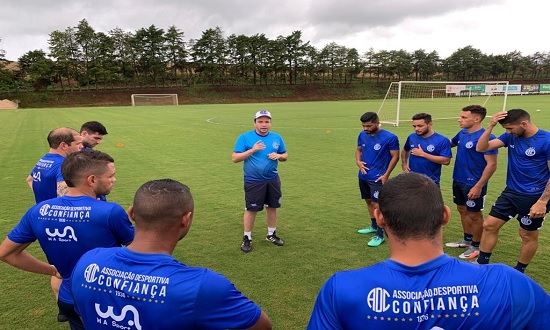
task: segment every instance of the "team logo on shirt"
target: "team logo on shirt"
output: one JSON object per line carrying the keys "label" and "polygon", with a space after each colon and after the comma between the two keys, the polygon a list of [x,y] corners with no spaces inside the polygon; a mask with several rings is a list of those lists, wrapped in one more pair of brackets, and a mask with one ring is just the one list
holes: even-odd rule
{"label": "team logo on shirt", "polygon": [[[141,325],[139,321],[139,312],[135,307],[131,305],[127,305],[122,308],[119,315],[115,314],[113,306],[108,306],[106,313],[101,310],[100,304],[95,303],[95,310],[98,316],[97,321],[99,324],[106,325],[110,325],[117,328],[121,329],[125,329],[129,330],[133,328],[140,330],[142,329]],[[127,326],[118,322],[125,321],[128,312],[132,312],[133,318],[127,321]],[[109,319],[112,319],[112,322],[108,322]]]}
{"label": "team logo on shirt", "polygon": [[467,149],[471,149],[474,145],[472,141],[468,141],[465,146]]}
{"label": "team logo on shirt", "polygon": [[532,147],[528,147],[530,148],[526,149],[525,154],[526,156],[531,157],[535,155],[536,154],[536,150]]}
{"label": "team logo on shirt", "polygon": [[381,149],[381,145],[378,143],[376,143],[373,148],[373,149],[378,151],[379,150]]}
{"label": "team logo on shirt", "polygon": [[88,265],[85,270],[84,273],[85,280],[89,283],[92,283],[96,281],[97,280],[97,276],[96,275],[99,271],[100,270],[98,265],[94,263]]}
{"label": "team logo on shirt", "polygon": [[62,233],[60,233],[58,228],[55,228],[53,232],[48,228],[45,229],[46,234],[49,236],[48,240],[51,241],[65,242],[69,242],[73,241],[77,242],[78,240],[75,234],[74,229],[70,226],[65,226]]}
{"label": "team logo on shirt", "polygon": [[435,146],[433,144],[429,144],[431,145],[428,145],[426,150],[430,152],[433,152],[435,150]]}
{"label": "team logo on shirt", "polygon": [[279,144],[278,143],[274,141],[272,144],[272,146],[274,149],[278,149],[279,148]]}

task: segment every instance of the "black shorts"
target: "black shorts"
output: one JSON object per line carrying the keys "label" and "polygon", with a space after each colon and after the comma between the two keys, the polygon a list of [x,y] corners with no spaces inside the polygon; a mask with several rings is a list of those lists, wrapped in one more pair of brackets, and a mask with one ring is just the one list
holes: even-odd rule
{"label": "black shorts", "polygon": [[58,300],[57,302],[59,309],[63,314],[67,316],[71,330],[85,330],[84,326],[80,317],[76,312],[74,308],[74,305],[66,303],[62,301]]}
{"label": "black shorts", "polygon": [[473,186],[457,182],[453,180],[453,187],[452,185],[453,193],[453,202],[457,205],[466,205],[467,211],[472,212],[479,212],[484,210],[485,197],[487,192],[487,184],[482,189],[480,197],[470,200],[467,196],[470,190]]}
{"label": "black shorts", "polygon": [[263,210],[264,205],[271,208],[278,208],[281,206],[282,192],[280,178],[273,179],[275,180],[264,182],[260,182],[244,183],[245,199],[245,206],[247,211],[257,212]]}
{"label": "black shorts", "polygon": [[370,200],[375,203],[378,203],[378,198],[379,192],[382,187],[382,183],[379,182],[367,181],[359,179],[359,187],[361,195],[361,198],[366,200]]}
{"label": "black shorts", "polygon": [[[531,219],[528,215],[533,204],[539,199],[540,195],[526,195],[515,192],[506,187],[499,197],[498,197],[489,214],[490,215],[504,221],[507,221],[517,216],[521,228],[527,231],[532,231],[539,230],[543,224],[544,218],[537,218]],[[546,214],[549,210],[549,204],[546,205]]]}

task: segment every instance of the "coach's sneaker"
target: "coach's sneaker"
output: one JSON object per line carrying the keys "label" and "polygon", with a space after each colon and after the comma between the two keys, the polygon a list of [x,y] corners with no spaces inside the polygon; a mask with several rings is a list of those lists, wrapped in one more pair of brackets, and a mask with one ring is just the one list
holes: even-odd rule
{"label": "coach's sneaker", "polygon": [[461,240],[457,242],[454,242],[446,243],[445,246],[453,248],[464,248],[469,247],[471,246],[471,242],[465,240]]}
{"label": "coach's sneaker", "polygon": [[363,228],[358,230],[357,232],[360,234],[367,234],[374,233],[378,230],[372,226],[368,226],[370,227]]}
{"label": "coach's sneaker", "polygon": [[459,255],[459,258],[466,259],[471,259],[476,258],[479,254],[479,247],[470,246],[466,251]]}
{"label": "coach's sneaker", "polygon": [[383,243],[384,242],[384,238],[377,235],[374,235],[367,244],[370,247],[377,247]]}
{"label": "coach's sneaker", "polygon": [[252,248],[251,243],[251,241],[246,234],[245,236],[244,234],[243,239],[243,240],[241,244],[241,250],[246,253],[251,252]]}
{"label": "coach's sneaker", "polygon": [[284,244],[284,243],[280,238],[276,236],[276,231],[274,231],[272,235],[268,235],[266,236],[266,240],[274,244],[275,245],[279,246],[283,246]]}

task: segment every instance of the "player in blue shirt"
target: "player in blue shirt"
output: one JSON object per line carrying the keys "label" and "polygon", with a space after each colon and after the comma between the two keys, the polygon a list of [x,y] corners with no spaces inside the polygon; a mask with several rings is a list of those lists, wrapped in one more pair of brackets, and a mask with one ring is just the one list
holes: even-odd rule
{"label": "player in blue shirt", "polygon": [[[115,173],[114,160],[108,155],[99,151],[86,150],[68,155],[62,166],[62,173],[69,188],[64,196],[42,202],[30,208],[0,246],[0,259],[20,269],[41,274],[53,275],[52,269],[58,271],[63,280],[59,290],[58,305],[61,311],[68,317],[71,329],[83,329],[80,317],[74,312],[72,296],[70,292],[70,278],[74,265],[85,252],[97,247],[114,247],[131,242],[134,235],[133,227],[124,209],[118,204],[96,200],[98,194],[109,194],[115,181]],[[37,239],[49,263],[42,262],[23,250]]]}
{"label": "player in blue shirt", "polygon": [[367,245],[371,247],[376,247],[384,242],[384,234],[383,229],[378,227],[374,215],[374,210],[377,206],[378,194],[381,187],[388,179],[399,159],[399,142],[396,135],[386,130],[380,128],[379,116],[373,112],[365,112],[360,119],[364,130],[359,135],[357,141],[357,146],[355,154],[356,163],[359,168],[358,174],[361,197],[366,201],[371,221],[371,225],[357,231],[361,234],[377,233],[370,240]]}
{"label": "player in blue shirt", "polygon": [[264,329],[271,329],[271,322],[259,306],[239,292],[231,282],[223,276],[205,268],[187,266],[171,256],[178,242],[188,234],[193,220],[194,203],[189,187],[170,179],[150,181],[142,185],[135,194],[133,205],[129,209],[130,216],[135,222],[136,233],[134,241],[126,247],[94,249],[85,254],[74,268],[71,287],[77,309],[87,329]]}
{"label": "player in blue shirt", "polygon": [[[461,129],[451,140],[452,147],[457,147],[456,158],[453,170],[453,200],[459,212],[463,229],[463,239],[457,242],[446,243],[447,247],[468,248],[458,257],[466,259],[471,259],[477,257],[479,253],[479,246],[483,229],[483,212],[488,183],[489,180],[496,170],[497,166],[497,156],[498,150],[493,150],[482,153],[476,151],[477,141],[485,130],[481,124],[486,115],[487,111],[485,107],[478,105],[470,105],[463,108],[458,121]],[[495,139],[494,135],[490,135],[490,139]]]}
{"label": "player in blue shirt", "polygon": [[[483,152],[503,147],[508,147],[508,158],[506,187],[497,199],[483,225],[483,232],[477,262],[481,264],[489,263],[492,252],[497,243],[500,228],[510,219],[517,217],[520,226],[519,233],[522,243],[519,257],[515,268],[523,273],[538,249],[538,236],[546,214],[549,210],[550,190],[550,132],[540,129],[531,122],[529,113],[522,109],[511,109],[513,110],[498,112],[493,116],[486,130],[478,140],[477,150]],[[499,123],[507,131],[495,139],[489,140],[492,129]]]}
{"label": "player in blue shirt", "polygon": [[82,140],[80,135],[76,130],[69,128],[63,127],[52,130],[49,134],[47,138],[50,149],[48,153],[39,160],[27,178],[26,182],[34,193],[36,204],[46,200],[58,197],[63,195],[67,188],[61,173],[61,165],[68,154],[79,151],[82,147]]}
{"label": "player in blue shirt", "polygon": [[[103,141],[105,135],[109,134],[108,133],[104,125],[97,121],[90,121],[83,123],[80,129],[80,134],[82,138],[82,150],[92,149]],[[107,200],[105,195],[98,195],[98,199],[103,201]]]}
{"label": "player in blue shirt", "polygon": [[410,172],[415,172],[424,174],[431,178],[439,185],[442,165],[449,165],[452,157],[450,140],[448,138],[434,131],[432,127],[432,116],[426,113],[420,113],[412,116],[412,125],[415,132],[409,135],[405,143],[401,152],[402,169],[405,173]]}
{"label": "player in blue shirt", "polygon": [[104,125],[97,121],[89,121],[82,124],[80,129],[80,133],[82,140],[83,149],[91,149],[102,142],[104,138],[108,133]]}
{"label": "player in blue shirt", "polygon": [[404,173],[390,179],[382,186],[379,196],[379,209],[375,209],[376,222],[385,229],[390,251],[390,259],[364,268],[337,272],[325,283],[317,297],[307,329],[314,330],[397,329],[546,329],[550,323],[550,296],[533,280],[510,267],[500,264],[481,266],[450,257],[443,252],[443,238],[442,227],[449,222],[450,209],[444,205],[441,191],[433,180],[420,173]]}
{"label": "player in blue shirt", "polygon": [[277,217],[277,208],[281,207],[282,190],[277,168],[279,161],[286,161],[288,157],[286,146],[281,135],[270,131],[271,125],[271,112],[264,110],[259,110],[254,117],[254,130],[241,134],[238,138],[232,156],[232,162],[237,163],[243,161],[245,201],[245,210],[243,218],[244,228],[244,233],[241,245],[241,250],[246,253],[252,251],[252,232],[257,213],[266,206],[266,217],[268,230],[266,240],[278,246],[283,246],[284,242],[276,235]]}

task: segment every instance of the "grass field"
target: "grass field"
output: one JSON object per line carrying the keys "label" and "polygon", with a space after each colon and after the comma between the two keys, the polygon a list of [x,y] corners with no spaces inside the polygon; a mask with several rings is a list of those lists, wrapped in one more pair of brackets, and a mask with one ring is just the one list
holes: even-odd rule
{"label": "grass field", "polygon": [[[85,121],[98,120],[107,126],[109,134],[98,148],[115,157],[117,183],[108,199],[128,208],[137,188],[148,179],[173,178],[189,185],[196,201],[195,218],[190,234],[178,244],[174,256],[188,265],[205,266],[222,273],[232,280],[241,291],[260,304],[270,316],[276,329],[305,329],[318,289],[333,272],[372,264],[388,257],[388,245],[384,244],[378,248],[367,248],[368,237],[356,233],[357,229],[366,225],[369,220],[365,204],[359,195],[354,154],[357,136],[361,129],[359,116],[366,111],[377,111],[381,101],[341,101],[329,102],[169,106],[165,107],[139,107],[0,110],[0,195],[0,236],[5,236],[33,203],[32,194],[24,181],[37,160],[48,150],[46,136],[51,129],[62,126],[77,128]],[[253,128],[253,114],[260,109],[269,109],[274,116],[272,130],[283,134],[289,153],[289,161],[279,165],[283,188],[283,206],[280,210],[278,233],[285,242],[285,247],[277,247],[265,241],[266,226],[263,213],[259,214],[253,236],[253,253],[245,254],[239,250],[242,233],[243,194],[242,189],[242,164],[231,163],[231,155],[236,138],[242,132]],[[56,308],[48,277],[20,271],[0,262],[0,329],[66,329],[68,325],[55,323]],[[508,108],[519,107],[531,112],[533,122],[543,129],[550,130],[550,96],[517,96],[508,98]],[[543,227],[538,251],[526,273],[550,291],[550,233]],[[515,265],[519,250],[518,224],[515,220],[503,227],[492,261]],[[444,233],[446,242],[462,238],[459,215],[452,203],[451,186],[452,165],[443,168],[441,188],[446,202],[453,211],[452,218]],[[456,119],[462,104],[453,113],[440,113],[430,110],[434,118],[434,129],[451,138],[459,129]],[[490,182],[486,213],[504,186],[506,167],[506,150],[501,150],[498,169]],[[406,120],[397,127],[384,127],[400,136],[401,146],[412,129]],[[43,259],[39,245],[35,243],[27,250]],[[452,256],[459,256],[461,249],[445,249]],[[393,174],[402,172],[399,164]],[[495,135],[504,131],[498,126]]]}

